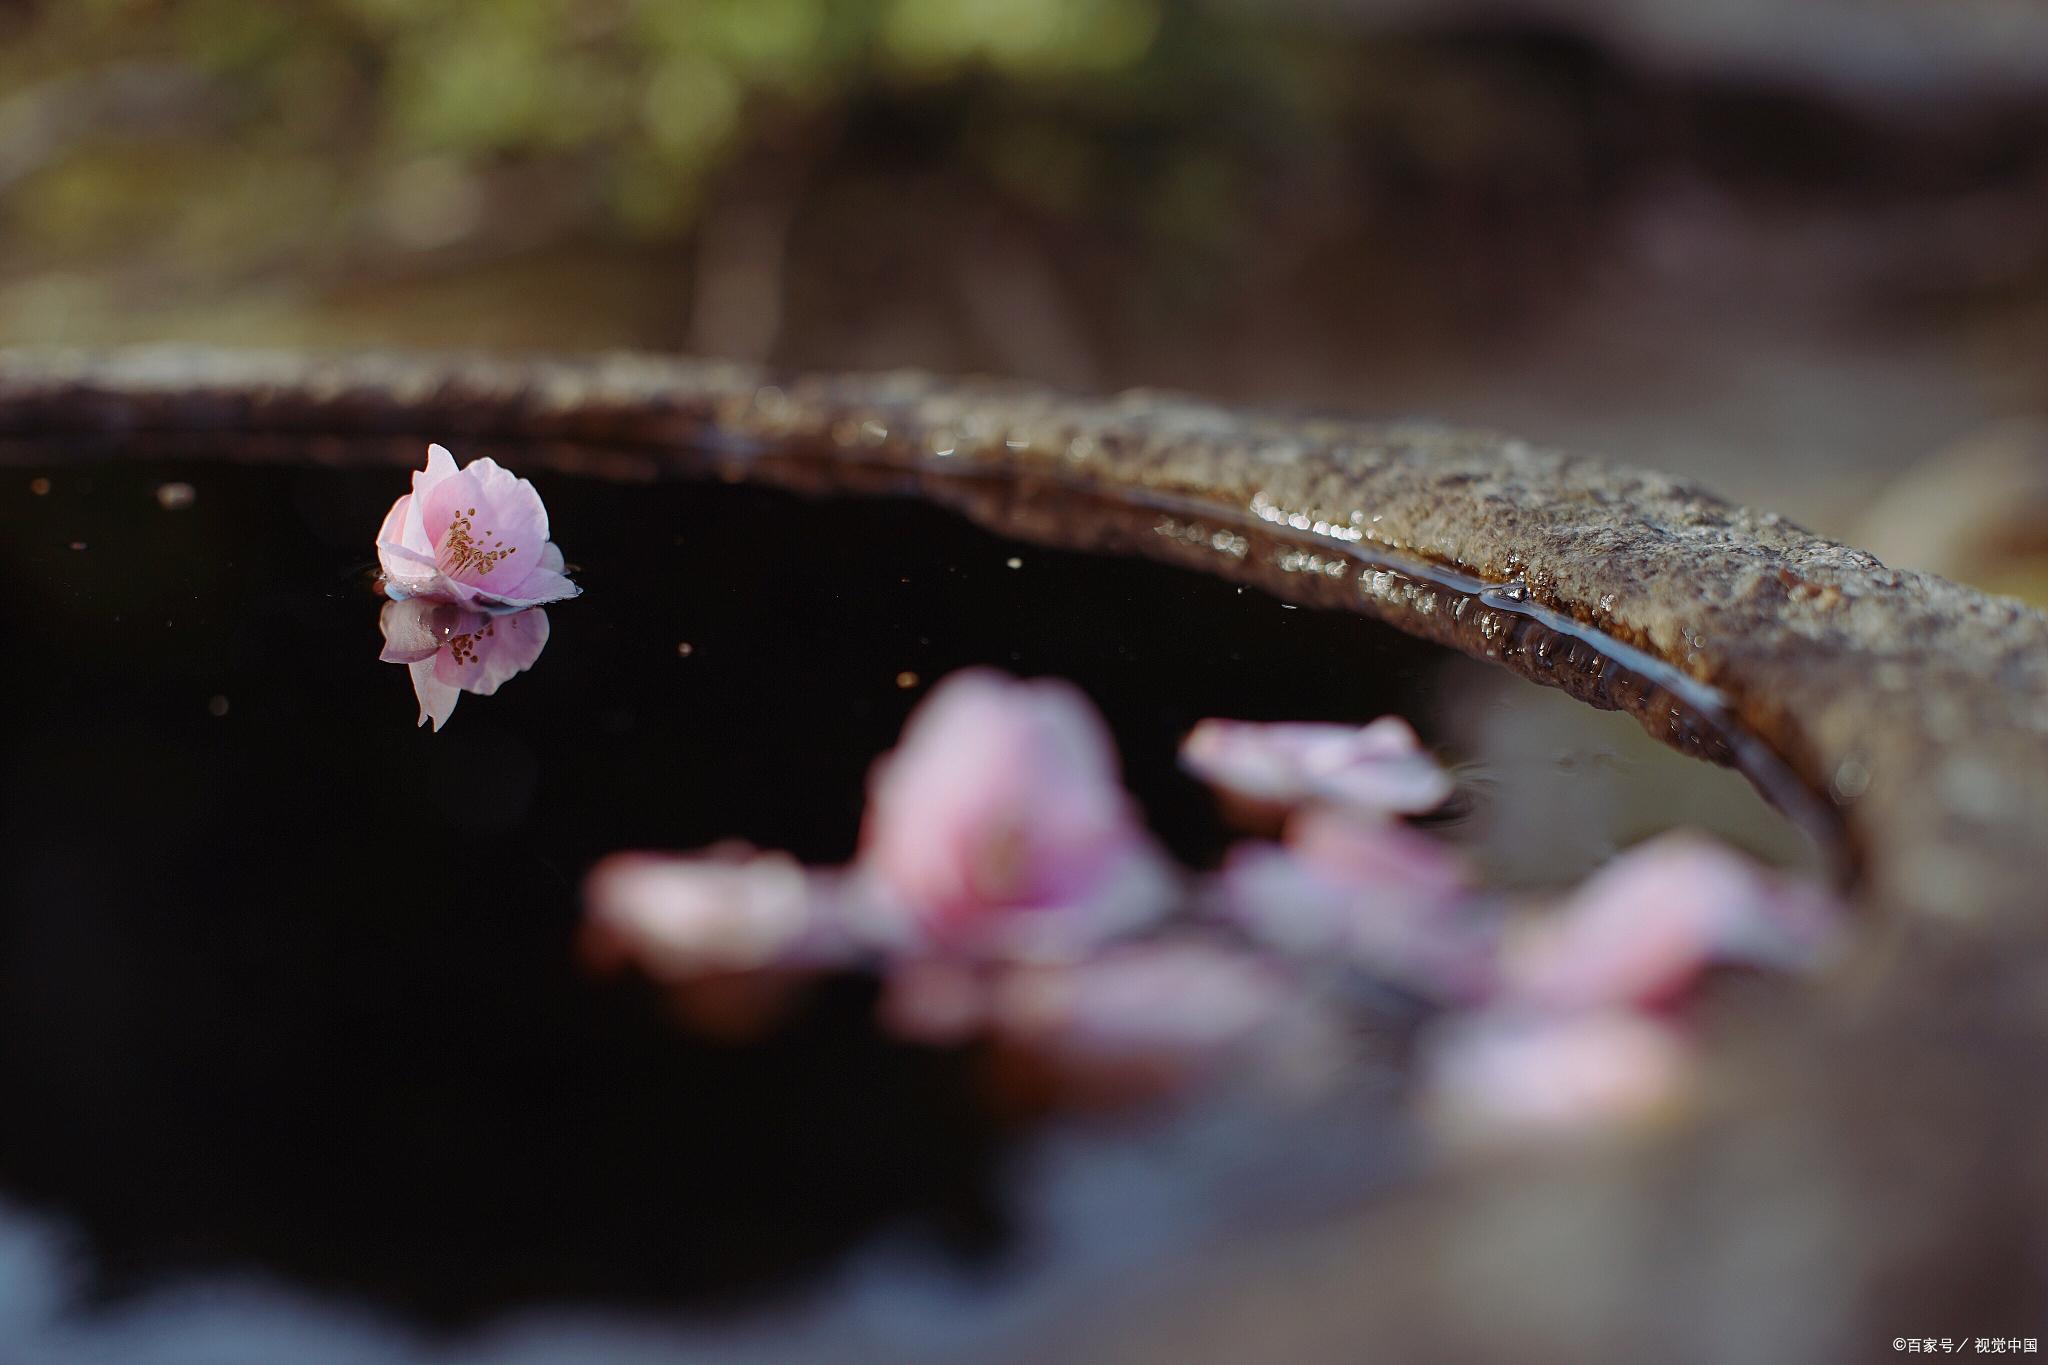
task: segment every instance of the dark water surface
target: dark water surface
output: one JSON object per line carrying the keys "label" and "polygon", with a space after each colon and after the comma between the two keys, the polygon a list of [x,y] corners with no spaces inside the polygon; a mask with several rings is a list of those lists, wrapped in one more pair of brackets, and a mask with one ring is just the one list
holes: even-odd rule
{"label": "dark water surface", "polygon": [[[1213,860],[1224,840],[1206,795],[1174,768],[1178,738],[1203,715],[1355,720],[1398,710],[1466,769],[1463,836],[1498,874],[1532,883],[1573,877],[1619,843],[1686,818],[1783,861],[1800,845],[1736,778],[1658,751],[1633,728],[1355,616],[1302,609],[1187,570],[1018,545],[912,500],[817,499],[718,482],[623,486],[558,476],[538,479],[584,597],[548,609],[552,636],[536,667],[489,698],[465,697],[442,734],[420,729],[405,669],[381,663],[370,539],[406,475],[392,470],[119,461],[0,471],[8,706],[0,784],[0,1198],[77,1231],[90,1292],[118,1300],[196,1275],[248,1271],[439,1329],[547,1303],[720,1310],[826,1273],[878,1237],[912,1229],[973,1276],[1007,1276],[1032,1167],[977,1102],[963,1059],[877,1039],[858,983],[827,989],[786,1037],[744,1050],[693,1041],[633,982],[590,980],[574,957],[577,880],[594,859],[619,847],[693,847],[735,836],[825,862],[852,852],[866,772],[931,681],[970,663],[1074,679],[1110,717],[1134,788],[1163,838],[1187,859]],[[165,509],[159,487],[192,484],[191,506]]]}

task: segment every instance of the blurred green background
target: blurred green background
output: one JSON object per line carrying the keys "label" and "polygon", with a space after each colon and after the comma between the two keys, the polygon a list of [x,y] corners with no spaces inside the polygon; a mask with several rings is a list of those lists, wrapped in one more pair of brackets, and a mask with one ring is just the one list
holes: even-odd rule
{"label": "blurred green background", "polygon": [[[1816,0],[1799,6],[1647,0],[1429,5],[1388,0],[694,0],[322,0],[290,6],[211,0],[0,0],[0,344],[174,339],[249,344],[688,349],[795,367],[911,366],[1008,374],[1081,389],[1168,385],[1242,401],[1477,423],[1694,476],[1900,558],[2032,592],[2048,516],[2048,439],[2019,420],[2048,408],[2048,19],[2012,0]],[[1885,501],[1887,483],[1918,462],[1917,482]]]}

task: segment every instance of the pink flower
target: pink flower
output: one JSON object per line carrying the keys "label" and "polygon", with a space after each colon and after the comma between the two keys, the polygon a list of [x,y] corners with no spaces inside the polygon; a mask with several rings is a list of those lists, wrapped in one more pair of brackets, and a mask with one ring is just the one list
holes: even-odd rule
{"label": "pink flower", "polygon": [[576,596],[580,590],[565,576],[562,553],[550,542],[547,510],[533,486],[484,457],[459,470],[447,449],[431,444],[426,469],[414,474],[412,493],[399,497],[387,514],[376,540],[387,592],[396,599],[427,598],[467,605],[512,609],[534,606]]}
{"label": "pink flower", "polygon": [[705,973],[744,971],[789,964],[814,931],[813,879],[795,859],[784,853],[758,853],[743,845],[722,845],[700,855],[616,854],[601,861],[586,878],[584,893],[588,928],[603,955],[630,958],[659,980],[673,981]]}
{"label": "pink flower", "polygon": [[1471,887],[1463,861],[1441,842],[1400,823],[1362,820],[1340,810],[1312,807],[1296,813],[1287,823],[1284,845],[1250,841],[1232,848],[1217,884],[1223,910],[1254,939],[1291,956],[1335,956],[1357,964],[1402,987],[1436,999],[1463,1001],[1483,996],[1493,987],[1496,933],[1486,907]]}
{"label": "pink flower", "polygon": [[388,601],[379,615],[385,641],[380,660],[407,665],[420,708],[419,725],[431,722],[436,733],[446,723],[464,691],[487,697],[512,677],[534,666],[550,634],[546,613],[538,607],[502,616],[420,598]]}
{"label": "pink flower", "polygon": [[1063,681],[1016,681],[993,671],[975,670],[954,675],[937,686],[912,717],[898,746],[873,771],[858,860],[876,901],[892,916],[881,925],[882,935],[957,950],[1036,956],[1074,953],[1158,915],[1172,892],[1171,881],[1120,781],[1111,739],[1086,697]]}
{"label": "pink flower", "polygon": [[1690,1069],[1690,1051],[1677,1031],[1657,1020],[1619,1011],[1553,1017],[1491,1012],[1451,1019],[1430,1031],[1420,1055],[1424,1107],[1438,1127],[1453,1139],[1482,1142],[1575,1134],[1591,1129],[1639,1124],[1669,1112],[1683,1102]]}
{"label": "pink flower", "polygon": [[1421,813],[1441,805],[1454,791],[1452,779],[1421,744],[1412,728],[1399,717],[1385,716],[1362,728],[1336,724],[1297,722],[1266,723],[1210,719],[1198,723],[1182,743],[1181,757],[1186,767],[1204,781],[1242,799],[1266,806],[1291,807],[1310,802],[1328,803],[1375,816]]}
{"label": "pink flower", "polygon": [[1739,854],[1697,835],[1679,833],[1653,839],[1616,857],[1573,892],[1562,906],[1510,938],[1504,968],[1508,992],[1529,1003],[1556,1008],[1664,1004],[1678,997],[1708,969],[1721,964],[1803,972],[1824,965],[1839,945],[1846,913],[1820,888],[1769,873]]}

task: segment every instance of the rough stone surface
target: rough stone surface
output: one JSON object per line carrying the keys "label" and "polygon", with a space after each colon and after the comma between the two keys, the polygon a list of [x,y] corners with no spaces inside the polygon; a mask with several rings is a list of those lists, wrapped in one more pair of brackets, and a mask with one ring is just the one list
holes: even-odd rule
{"label": "rough stone surface", "polygon": [[[1716,730],[1671,714],[1698,705],[1752,733],[1835,812],[1873,928],[1865,957],[1830,990],[1759,1006],[1719,1051],[1712,1094],[1696,1121],[1652,1144],[1536,1157],[1510,1168],[1452,1171],[1420,1191],[1226,1257],[1159,1289],[1155,1309],[1075,1347],[1119,1359],[1334,1359],[1377,1341],[1405,1359],[1865,1359],[1898,1335],[2019,1333],[2033,1310],[2047,1224],[2036,1157],[2044,1119],[2043,886],[2048,883],[2048,616],[1828,541],[1679,481],[1542,450],[1496,434],[1239,412],[1156,392],[1097,399],[911,375],[773,377],[745,367],[634,355],[551,362],[150,350],[93,355],[0,354],[0,440],[199,435],[271,437],[411,435],[529,442],[558,467],[632,478],[706,461],[785,482],[911,484],[1019,535],[1189,559],[1308,600],[1347,602],[1644,719],[1652,731],[1714,755]],[[1671,686],[1617,685],[1597,640],[1528,627],[1532,608],[1607,636],[1672,670]]]}

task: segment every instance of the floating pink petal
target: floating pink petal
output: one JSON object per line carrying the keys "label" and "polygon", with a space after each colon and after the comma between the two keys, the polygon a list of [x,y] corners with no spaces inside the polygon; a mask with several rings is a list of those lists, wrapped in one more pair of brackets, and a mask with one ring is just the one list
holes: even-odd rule
{"label": "floating pink petal", "polygon": [[410,598],[386,602],[379,616],[385,643],[379,659],[407,665],[420,707],[419,725],[431,723],[436,732],[447,722],[463,692],[487,697],[514,676],[532,667],[545,647],[550,632],[546,613],[538,607],[500,616],[429,599]]}
{"label": "floating pink petal", "polygon": [[1223,909],[1257,941],[1294,956],[1336,958],[1355,963],[1404,988],[1441,1000],[1472,1000],[1486,993],[1494,981],[1495,931],[1456,854],[1439,841],[1397,822],[1365,821],[1331,808],[1308,808],[1288,821],[1285,844],[1246,842],[1231,850],[1218,883]]}
{"label": "floating pink petal", "polygon": [[445,447],[431,445],[426,469],[414,473],[412,492],[399,498],[387,513],[376,541],[387,590],[395,599],[420,598],[500,609],[519,609],[573,597],[580,591],[565,575],[561,552],[550,542],[547,510],[533,486],[484,457],[459,470]]}
{"label": "floating pink petal", "polygon": [[1024,682],[976,669],[944,679],[914,713],[896,750],[876,764],[862,832],[859,865],[877,903],[895,914],[883,929],[900,945],[1026,956],[1072,954],[1152,919],[1167,906],[1174,884],[1122,786],[1109,734],[1085,696],[1055,679]]}
{"label": "floating pink petal", "polygon": [[1430,1031],[1420,1054],[1424,1109],[1449,1139],[1465,1142],[1486,1142],[1582,1134],[1588,1130],[1638,1125],[1670,1112],[1683,1102],[1690,1068],[1689,1048],[1673,1027],[1652,1018],[1619,1011],[1563,1016],[1487,1013],[1450,1019]]}
{"label": "floating pink petal", "polygon": [[1618,856],[1573,892],[1563,905],[1510,938],[1504,969],[1508,992],[1532,1004],[1562,1008],[1663,1004],[1678,998],[1709,968],[1726,965],[1804,972],[1822,967],[1836,952],[1846,928],[1845,912],[1823,889],[1766,871],[1740,854],[1694,834],[1678,833],[1648,841]]}
{"label": "floating pink petal", "polygon": [[601,955],[630,959],[658,980],[675,981],[705,974],[748,971],[791,963],[814,934],[813,878],[787,853],[758,853],[743,845],[726,845],[698,855],[615,854],[599,863],[586,878],[584,893],[588,929]]}
{"label": "floating pink petal", "polygon": [[1450,798],[1455,784],[1402,718],[1387,715],[1361,728],[1337,724],[1284,722],[1270,723],[1209,719],[1198,723],[1183,742],[1181,756],[1186,767],[1205,782],[1241,799],[1266,806],[1291,807],[1311,802],[1334,804],[1371,815],[1415,814],[1432,810]]}

